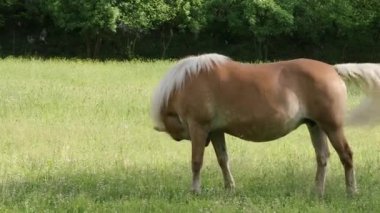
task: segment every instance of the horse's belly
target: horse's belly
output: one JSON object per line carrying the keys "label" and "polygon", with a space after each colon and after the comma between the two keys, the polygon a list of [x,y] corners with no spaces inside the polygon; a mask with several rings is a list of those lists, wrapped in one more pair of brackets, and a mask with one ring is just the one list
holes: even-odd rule
{"label": "horse's belly", "polygon": [[262,142],[277,139],[284,136],[298,127],[302,122],[306,115],[302,102],[294,93],[288,91],[287,93],[284,93],[282,97],[277,98],[283,101],[271,101],[269,100],[256,103],[251,102],[245,105],[239,105],[239,108],[231,104],[220,113],[219,122],[224,127],[225,132],[232,135],[249,141]]}
{"label": "horse's belly", "polygon": [[264,128],[257,129],[253,128],[251,129],[243,129],[236,131],[227,131],[226,133],[245,140],[256,142],[264,142],[274,140],[282,137],[286,135],[291,132],[291,131],[295,128],[287,130],[281,129],[282,130],[274,129],[262,129]]}
{"label": "horse's belly", "polygon": [[236,124],[226,130],[226,133],[245,140],[256,142],[262,142],[274,140],[282,137],[286,135],[298,127],[302,123],[300,119],[292,120],[278,122],[271,122],[266,124],[264,123],[246,123]]}

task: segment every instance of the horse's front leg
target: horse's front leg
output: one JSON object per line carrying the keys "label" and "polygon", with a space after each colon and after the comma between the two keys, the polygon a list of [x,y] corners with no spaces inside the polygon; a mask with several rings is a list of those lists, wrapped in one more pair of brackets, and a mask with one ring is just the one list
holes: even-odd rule
{"label": "horse's front leg", "polygon": [[215,132],[210,135],[210,138],[212,142],[216,155],[219,164],[222,171],[224,180],[225,188],[228,190],[233,190],[235,187],[235,183],[232,175],[230,171],[228,160],[228,156],[227,152],[225,139],[224,134],[223,132]]}
{"label": "horse's front leg", "polygon": [[189,130],[192,146],[192,170],[193,174],[192,185],[191,191],[195,193],[200,193],[201,189],[201,184],[200,173],[203,162],[203,160],[204,152],[208,134],[208,130],[204,127],[195,123],[191,123],[190,125],[189,123]]}

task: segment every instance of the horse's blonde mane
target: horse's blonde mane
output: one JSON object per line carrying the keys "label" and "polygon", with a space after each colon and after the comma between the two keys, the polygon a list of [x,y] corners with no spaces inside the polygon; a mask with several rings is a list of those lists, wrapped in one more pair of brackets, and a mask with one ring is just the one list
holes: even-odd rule
{"label": "horse's blonde mane", "polygon": [[210,71],[216,65],[223,63],[229,59],[228,57],[218,54],[213,53],[211,54],[205,54],[197,56],[191,56],[183,59],[173,66],[160,82],[158,86],[153,93],[152,102],[151,115],[154,122],[155,127],[162,129],[164,128],[161,117],[160,113],[162,108],[168,103],[170,96],[175,89],[180,89],[183,85],[185,81],[187,76],[192,76],[196,75],[201,71]]}

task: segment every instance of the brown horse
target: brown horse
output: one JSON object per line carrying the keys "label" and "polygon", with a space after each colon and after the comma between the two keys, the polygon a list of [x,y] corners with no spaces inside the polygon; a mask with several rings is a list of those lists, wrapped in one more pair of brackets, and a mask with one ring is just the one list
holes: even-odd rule
{"label": "brown horse", "polygon": [[324,193],[326,169],[329,154],[327,137],[339,156],[344,168],[347,191],[351,195],[357,192],[352,156],[352,152],[346,140],[343,129],[345,117],[347,93],[345,82],[341,79],[362,82],[367,93],[367,99],[353,114],[349,121],[361,121],[366,117],[376,121],[380,121],[380,64],[343,64],[334,66],[318,61],[307,59],[298,59],[273,63],[255,64],[239,63],[219,54],[207,54],[184,58],[175,65],[162,80],[154,93],[152,103],[152,117],[154,121],[156,130],[166,132],[174,139],[178,141],[184,139],[192,140],[192,170],[193,174],[192,187],[193,192],[200,192],[200,172],[202,165],[205,146],[211,141],[215,150],[217,158],[223,174],[226,188],[233,189],[235,184],[229,168],[224,133],[246,140],[258,142],[270,141],[284,136],[302,124],[306,124],[309,130],[317,161],[316,184],[316,191],[321,197]]}

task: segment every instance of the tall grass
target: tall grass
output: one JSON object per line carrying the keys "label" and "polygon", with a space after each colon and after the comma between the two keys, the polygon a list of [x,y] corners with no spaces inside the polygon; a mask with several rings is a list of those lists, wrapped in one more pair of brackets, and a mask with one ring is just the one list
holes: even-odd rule
{"label": "tall grass", "polygon": [[[232,137],[227,138],[232,170],[238,187],[235,193],[228,193],[223,190],[222,177],[212,149],[207,147],[204,166],[202,171],[203,193],[197,197],[189,193],[190,181],[190,142],[173,142],[167,135],[153,131],[149,116],[150,98],[152,90],[172,63],[168,61],[142,62],[99,62],[83,61],[16,59],[0,60],[0,212],[24,211],[29,212],[105,212],[247,212],[302,211],[321,212],[376,212],[380,211],[380,128],[347,128],[346,132],[354,153],[360,195],[352,200],[345,196],[343,169],[334,150],[330,159],[326,193],[326,198],[322,201],[315,199],[311,192],[315,170],[315,157],[306,128],[302,127],[280,140],[269,143],[248,143]],[[350,104],[358,103],[359,92],[350,90]]]}

